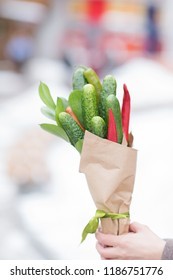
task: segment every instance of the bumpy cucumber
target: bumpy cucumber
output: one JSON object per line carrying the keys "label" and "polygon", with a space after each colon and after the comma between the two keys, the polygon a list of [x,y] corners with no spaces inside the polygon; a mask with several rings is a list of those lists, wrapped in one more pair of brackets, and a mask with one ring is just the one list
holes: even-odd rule
{"label": "bumpy cucumber", "polygon": [[106,124],[104,120],[99,116],[96,116],[92,118],[91,123],[92,129],[92,133],[102,138],[105,138],[106,136]]}
{"label": "bumpy cucumber", "polygon": [[73,90],[82,90],[84,85],[88,83],[85,77],[84,76],[84,71],[88,68],[81,66],[79,66],[74,72],[73,74],[72,81]]}
{"label": "bumpy cucumber", "polygon": [[106,75],[103,80],[102,85],[102,86],[103,91],[107,94],[107,96],[111,94],[112,94],[116,95],[117,83],[113,75]]}
{"label": "bumpy cucumber", "polygon": [[65,112],[61,112],[59,115],[59,120],[62,126],[62,127],[65,131],[68,136],[70,141],[73,146],[77,143],[79,139],[83,139],[84,135],[84,133],[83,131],[76,122],[71,116],[71,115]]}
{"label": "bumpy cucumber", "polygon": [[109,95],[106,99],[106,107],[107,113],[108,115],[108,110],[111,108],[113,112],[116,124],[117,131],[118,137],[118,143],[122,143],[123,133],[122,128],[122,124],[121,113],[119,101],[115,95],[113,94]]}
{"label": "bumpy cucumber", "polygon": [[84,76],[88,82],[88,83],[93,85],[95,87],[97,96],[97,102],[99,102],[101,90],[102,90],[102,86],[99,78],[96,72],[91,68],[87,68],[84,72]]}
{"label": "bumpy cucumber", "polygon": [[82,97],[81,102],[82,100],[82,110],[84,126],[87,130],[91,132],[92,130],[91,121],[93,117],[98,115],[98,110],[96,92],[95,88],[92,84],[88,84],[83,87]]}
{"label": "bumpy cucumber", "polygon": [[116,92],[117,84],[115,79],[114,76],[110,75],[106,75],[103,80],[102,85],[102,90],[100,95],[99,110],[100,115],[106,122],[106,98],[111,94],[117,95],[116,94]]}

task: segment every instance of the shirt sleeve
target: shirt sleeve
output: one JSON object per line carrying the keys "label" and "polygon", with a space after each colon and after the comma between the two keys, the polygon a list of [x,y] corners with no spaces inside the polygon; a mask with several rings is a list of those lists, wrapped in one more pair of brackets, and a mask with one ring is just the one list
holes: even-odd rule
{"label": "shirt sleeve", "polygon": [[173,239],[167,239],[165,240],[166,242],[163,252],[162,256],[162,260],[173,260]]}

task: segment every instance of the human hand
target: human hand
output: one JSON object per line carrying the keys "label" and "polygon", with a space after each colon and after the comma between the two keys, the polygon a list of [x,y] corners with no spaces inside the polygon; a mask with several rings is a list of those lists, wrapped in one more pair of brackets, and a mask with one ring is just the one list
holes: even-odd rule
{"label": "human hand", "polygon": [[126,259],[143,260],[160,260],[161,258],[166,241],[165,241],[160,238],[154,233],[146,226],[138,223],[132,223],[129,227],[129,233],[121,235],[104,234],[97,230],[96,237],[97,241],[96,248],[102,259],[108,259],[110,260],[117,259],[128,260]]}

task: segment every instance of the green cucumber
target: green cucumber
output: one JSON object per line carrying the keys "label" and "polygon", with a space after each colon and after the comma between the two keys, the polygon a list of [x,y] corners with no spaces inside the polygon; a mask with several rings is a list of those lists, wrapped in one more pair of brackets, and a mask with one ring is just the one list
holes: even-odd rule
{"label": "green cucumber", "polygon": [[81,102],[82,100],[82,108],[83,120],[85,129],[86,129],[91,132],[92,130],[91,121],[93,117],[98,115],[98,109],[97,102],[96,91],[94,86],[90,84],[88,84],[83,87],[82,97]]}
{"label": "green cucumber", "polygon": [[99,102],[101,90],[102,90],[102,86],[99,78],[96,72],[91,68],[87,68],[84,72],[84,76],[88,82],[88,83],[93,85],[95,87],[97,96],[97,102]]}
{"label": "green cucumber", "polygon": [[69,138],[70,142],[74,147],[79,140],[79,139],[83,139],[84,135],[84,133],[83,131],[76,122],[71,116],[71,115],[65,112],[61,112],[59,115],[59,120],[63,129],[64,129]]}
{"label": "green cucumber", "polygon": [[99,110],[100,115],[106,122],[106,98],[111,94],[117,95],[116,94],[116,92],[117,84],[115,79],[114,76],[110,75],[106,75],[103,80],[102,85],[102,90],[100,95]]}
{"label": "green cucumber", "polygon": [[113,94],[109,95],[106,99],[106,104],[107,118],[108,120],[108,110],[111,108],[113,112],[116,124],[118,139],[118,143],[122,143],[123,136],[122,123],[121,113],[119,101],[117,97]]}
{"label": "green cucumber", "polygon": [[104,120],[99,116],[96,116],[92,118],[91,123],[92,129],[92,133],[102,138],[105,138],[106,136],[106,124]]}
{"label": "green cucumber", "polygon": [[116,95],[117,83],[113,75],[106,75],[103,80],[102,85],[102,86],[103,91],[107,94],[107,96],[111,94],[112,94]]}
{"label": "green cucumber", "polygon": [[85,77],[84,76],[84,71],[88,68],[81,66],[79,66],[74,72],[72,78],[72,84],[73,90],[82,90],[84,85],[87,84],[87,81]]}

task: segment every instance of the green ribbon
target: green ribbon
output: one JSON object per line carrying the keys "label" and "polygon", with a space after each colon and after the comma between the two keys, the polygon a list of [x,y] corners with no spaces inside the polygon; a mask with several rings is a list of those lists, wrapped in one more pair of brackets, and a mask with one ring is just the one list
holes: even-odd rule
{"label": "green ribbon", "polygon": [[82,234],[82,238],[81,243],[84,241],[89,233],[95,233],[99,225],[99,219],[104,218],[111,218],[112,220],[119,219],[129,218],[130,215],[129,212],[121,213],[108,213],[103,210],[96,210],[95,216],[90,220],[83,230]]}

